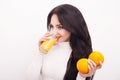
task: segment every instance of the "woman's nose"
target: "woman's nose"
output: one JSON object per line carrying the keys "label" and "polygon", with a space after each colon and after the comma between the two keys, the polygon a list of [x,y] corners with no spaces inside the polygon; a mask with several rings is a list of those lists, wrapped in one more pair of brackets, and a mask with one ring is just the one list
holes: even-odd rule
{"label": "woman's nose", "polygon": [[55,29],[50,32],[55,35],[59,32],[57,31],[59,30]]}

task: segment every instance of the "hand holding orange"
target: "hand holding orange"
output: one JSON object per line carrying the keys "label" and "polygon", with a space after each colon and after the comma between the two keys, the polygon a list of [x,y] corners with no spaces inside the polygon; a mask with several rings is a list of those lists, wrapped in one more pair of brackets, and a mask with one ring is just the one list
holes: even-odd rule
{"label": "hand holding orange", "polygon": [[[78,60],[77,63],[77,67],[78,71],[84,74],[88,73],[89,72],[88,67],[88,59],[86,58],[82,58]],[[100,60],[103,64],[104,60],[104,58],[103,54],[97,51],[95,51],[91,53],[88,58],[94,61],[98,67],[100,64]]]}
{"label": "hand holding orange", "polygon": [[98,67],[100,64],[100,60],[103,64],[104,60],[104,58],[103,54],[97,51],[92,52],[89,56],[89,58],[95,62]]}

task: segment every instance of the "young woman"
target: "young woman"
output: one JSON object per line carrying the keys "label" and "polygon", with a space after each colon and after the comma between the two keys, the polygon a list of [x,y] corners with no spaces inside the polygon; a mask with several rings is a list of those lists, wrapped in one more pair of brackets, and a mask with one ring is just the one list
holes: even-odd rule
{"label": "young woman", "polygon": [[[69,4],[63,4],[61,5],[60,5],[51,10],[51,11],[48,15],[47,22],[47,26],[48,32],[42,37],[41,38],[39,42],[39,47],[45,40],[49,39],[49,37],[53,35],[57,38],[57,42],[47,54],[39,53],[42,54],[42,61],[40,62],[39,58],[36,62],[36,64],[40,64],[35,66],[39,68],[39,69],[34,72],[31,73],[37,76],[35,77],[42,77],[41,80],[92,80],[96,70],[98,69],[95,64],[92,60],[88,59],[89,67],[89,71],[87,74],[83,74],[77,71],[76,64],[78,60],[79,59],[85,57],[83,58],[88,58],[89,55],[92,51],[92,45],[91,40],[87,26],[83,16],[79,10],[76,7]],[[102,64],[98,67],[101,68]],[[38,72],[38,74],[35,73]],[[33,79],[35,80],[35,78]],[[32,68],[31,69],[32,71]]]}

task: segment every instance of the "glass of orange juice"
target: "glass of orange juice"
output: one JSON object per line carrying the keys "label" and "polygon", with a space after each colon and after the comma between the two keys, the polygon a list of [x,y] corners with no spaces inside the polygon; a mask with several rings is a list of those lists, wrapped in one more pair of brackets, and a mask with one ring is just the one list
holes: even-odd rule
{"label": "glass of orange juice", "polygon": [[40,51],[43,53],[47,54],[54,44],[56,43],[57,39],[53,36],[51,37],[49,37],[51,38],[47,40],[42,43],[40,47]]}

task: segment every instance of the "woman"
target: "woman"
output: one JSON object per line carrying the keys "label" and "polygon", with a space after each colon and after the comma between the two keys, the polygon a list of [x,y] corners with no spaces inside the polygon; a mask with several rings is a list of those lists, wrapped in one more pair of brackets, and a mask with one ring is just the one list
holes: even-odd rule
{"label": "woman", "polygon": [[[92,51],[92,45],[91,40],[87,26],[85,21],[80,11],[75,7],[69,4],[63,4],[61,5],[60,5],[51,10],[51,11],[48,16],[47,21],[47,26],[48,32],[41,38],[39,42],[39,47],[45,40],[49,39],[49,37],[53,35],[57,38],[57,42],[47,54],[42,54],[42,62],[41,60],[42,65],[38,60],[39,66],[40,66],[38,70],[40,70],[40,74],[37,75],[41,75],[42,79],[43,80],[92,80],[96,70],[98,69],[95,64],[92,60],[88,59],[89,67],[89,72],[86,74],[79,73],[76,67],[76,63],[78,60],[79,59],[85,57],[83,58],[88,58],[89,55]],[[100,68],[102,65],[102,64],[98,67]]]}

